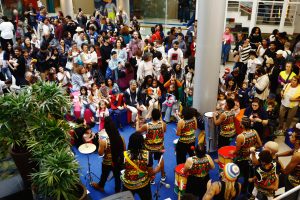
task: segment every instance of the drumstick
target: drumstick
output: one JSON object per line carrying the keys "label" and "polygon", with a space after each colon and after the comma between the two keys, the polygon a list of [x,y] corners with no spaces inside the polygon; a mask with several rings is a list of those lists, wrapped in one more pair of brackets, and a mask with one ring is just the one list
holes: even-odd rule
{"label": "drumstick", "polygon": [[159,166],[161,166],[161,162],[163,158],[163,156],[162,154],[158,163]]}

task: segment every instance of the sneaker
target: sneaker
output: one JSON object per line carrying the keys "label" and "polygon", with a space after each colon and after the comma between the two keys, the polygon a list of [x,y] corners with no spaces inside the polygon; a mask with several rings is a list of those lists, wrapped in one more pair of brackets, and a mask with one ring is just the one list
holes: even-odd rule
{"label": "sneaker", "polygon": [[155,184],[155,180],[154,179],[150,181],[150,184],[153,185]]}
{"label": "sneaker", "polygon": [[166,179],[166,175],[161,176],[161,179],[160,179],[163,183]]}

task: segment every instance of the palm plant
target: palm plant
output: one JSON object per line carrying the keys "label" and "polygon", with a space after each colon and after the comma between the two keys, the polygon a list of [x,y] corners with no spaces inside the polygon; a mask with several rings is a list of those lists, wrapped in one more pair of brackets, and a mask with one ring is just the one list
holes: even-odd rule
{"label": "palm plant", "polygon": [[39,171],[32,174],[32,180],[38,194],[42,195],[43,198],[56,199],[60,199],[69,200],[78,199],[78,195],[76,198],[77,189],[79,181],[79,176],[78,172],[79,164],[75,159],[71,152],[65,150],[67,149],[55,148],[57,149],[53,149],[53,152],[44,156],[41,160],[40,168]]}
{"label": "palm plant", "polygon": [[64,90],[61,87],[54,83],[50,82],[39,82],[35,84],[34,84],[31,89],[31,93],[33,96],[35,104],[39,111],[40,112],[49,116],[49,115],[56,118],[63,118],[63,115],[70,109],[71,101],[70,103],[70,98],[66,95]]}
{"label": "palm plant", "polygon": [[11,146],[17,152],[22,151],[25,147],[25,142],[29,135],[27,127],[27,121],[30,116],[31,111],[33,110],[32,96],[25,90],[18,94],[11,93],[4,96],[0,98],[0,137],[4,144],[4,145]]}

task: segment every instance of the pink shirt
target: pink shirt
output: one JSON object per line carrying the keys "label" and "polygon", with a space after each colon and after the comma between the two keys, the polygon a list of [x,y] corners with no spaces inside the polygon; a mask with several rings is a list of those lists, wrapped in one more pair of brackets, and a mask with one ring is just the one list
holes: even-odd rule
{"label": "pink shirt", "polygon": [[230,43],[234,42],[234,37],[230,32],[229,34],[223,33],[223,41],[226,41],[226,44],[232,44]]}

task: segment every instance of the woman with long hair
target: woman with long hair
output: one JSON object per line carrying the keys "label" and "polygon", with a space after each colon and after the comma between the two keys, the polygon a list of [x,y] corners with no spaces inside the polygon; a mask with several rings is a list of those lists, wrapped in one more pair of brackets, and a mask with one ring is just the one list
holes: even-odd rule
{"label": "woman with long hair", "polygon": [[117,53],[118,58],[123,60],[125,63],[127,60],[127,54],[126,50],[123,45],[121,40],[119,39],[117,39],[115,43],[114,48],[111,50],[114,51]]}
{"label": "woman with long hair", "polygon": [[234,200],[239,194],[241,190],[241,184],[237,182],[237,179],[240,173],[240,169],[239,168],[236,164],[232,163],[227,163],[224,168],[224,170],[221,174],[222,179],[220,180],[222,181],[213,182],[210,180],[207,184],[207,190],[203,198],[203,200],[213,200],[211,199],[218,200]]}
{"label": "woman with long hair", "polygon": [[144,136],[138,133],[134,133],[129,137],[128,150],[124,152],[125,162],[125,172],[121,175],[121,179],[123,182],[123,190],[130,190],[133,194],[137,193],[141,199],[146,200],[151,200],[152,196],[150,184],[150,177],[160,171],[160,167],[163,161],[152,171],[152,164],[150,161],[149,152],[144,149]]}
{"label": "woman with long hair", "polygon": [[122,168],[122,164],[124,160],[123,151],[127,149],[126,148],[125,143],[123,138],[120,134],[114,123],[110,117],[106,117],[105,120],[104,127],[106,132],[108,136],[108,138],[102,139],[100,135],[99,139],[99,143],[98,154],[103,157],[101,178],[99,183],[92,182],[91,185],[96,189],[102,192],[104,192],[104,188],[105,184],[110,172],[112,171],[114,176],[115,182],[115,192],[117,193],[121,191],[121,185],[120,172]]}
{"label": "woman with long hair", "polygon": [[197,145],[195,148],[195,156],[189,157],[186,161],[184,167],[184,172],[188,175],[186,189],[186,193],[191,193],[196,196],[200,198],[201,200],[206,191],[207,183],[210,180],[209,171],[215,167],[214,163],[211,157],[207,154],[206,153],[205,146],[203,145]]}

